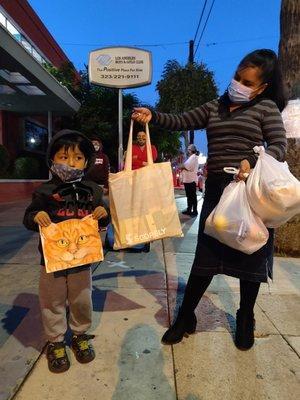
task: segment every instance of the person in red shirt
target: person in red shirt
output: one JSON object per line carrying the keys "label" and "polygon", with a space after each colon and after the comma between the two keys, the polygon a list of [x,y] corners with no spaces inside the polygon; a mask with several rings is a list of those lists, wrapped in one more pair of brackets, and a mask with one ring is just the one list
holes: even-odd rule
{"label": "person in red shirt", "polygon": [[[133,144],[132,149],[132,169],[138,169],[147,165],[147,159],[146,138],[146,134],[144,131],[140,131],[139,133],[138,131],[136,143],[137,144]],[[155,162],[157,158],[157,151],[156,147],[153,145],[151,146],[152,150],[153,161]]]}

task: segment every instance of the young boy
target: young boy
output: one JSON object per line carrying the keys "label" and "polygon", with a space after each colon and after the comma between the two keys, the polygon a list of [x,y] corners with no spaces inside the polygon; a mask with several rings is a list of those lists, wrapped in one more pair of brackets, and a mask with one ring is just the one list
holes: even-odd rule
{"label": "young boy", "polygon": [[[27,229],[38,231],[40,227],[50,226],[51,222],[57,223],[72,218],[82,218],[91,213],[94,219],[101,220],[101,225],[105,226],[108,222],[108,214],[102,200],[102,189],[93,182],[84,180],[84,174],[94,162],[94,148],[91,142],[82,134],[76,131],[68,130],[62,130],[55,135],[49,145],[46,156],[48,165],[53,176],[51,180],[38,187],[33,195],[32,202],[26,210],[23,223]],[[91,325],[92,306],[91,295],[91,270],[90,265],[86,265],[52,273],[46,273],[42,250],[40,241],[39,248],[42,258],[39,290],[39,294],[43,326],[48,341],[47,354],[49,371],[59,373],[65,371],[71,366],[66,351],[64,339],[68,323],[73,334],[71,346],[78,361],[84,363],[92,361],[95,356],[93,348],[89,341],[93,336],[85,334]],[[68,321],[66,313],[67,303],[69,307],[69,316]]]}

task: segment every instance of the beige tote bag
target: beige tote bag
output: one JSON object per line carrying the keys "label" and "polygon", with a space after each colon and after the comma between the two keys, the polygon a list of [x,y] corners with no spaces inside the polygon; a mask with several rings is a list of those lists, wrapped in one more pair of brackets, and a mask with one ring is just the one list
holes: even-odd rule
{"label": "beige tote bag", "polygon": [[151,145],[148,124],[146,126],[146,144],[148,165],[136,170],[132,170],[132,150],[133,120],[131,122],[125,163],[125,167],[123,171],[109,175],[109,193],[111,217],[115,232],[115,236],[114,249],[119,249],[131,247],[135,245],[152,241],[168,237],[181,237],[183,235],[174,196],[173,180],[171,166],[170,162],[153,163]]}

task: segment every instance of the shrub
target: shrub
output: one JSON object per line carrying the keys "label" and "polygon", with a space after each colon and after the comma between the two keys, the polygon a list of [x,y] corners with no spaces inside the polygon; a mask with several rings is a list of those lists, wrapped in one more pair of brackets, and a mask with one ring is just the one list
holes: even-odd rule
{"label": "shrub", "polygon": [[35,179],[39,177],[40,173],[40,164],[38,160],[32,157],[20,157],[15,160],[14,167],[14,178],[19,179]]}

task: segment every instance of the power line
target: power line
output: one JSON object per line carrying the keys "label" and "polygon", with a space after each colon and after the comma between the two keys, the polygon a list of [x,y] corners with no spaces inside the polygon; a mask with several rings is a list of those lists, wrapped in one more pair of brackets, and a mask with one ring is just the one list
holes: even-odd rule
{"label": "power line", "polygon": [[204,5],[203,5],[201,14],[199,20],[198,24],[194,37],[193,41],[195,42],[198,32],[200,25],[202,21],[203,15],[206,7],[207,1],[208,0],[205,0]]}
{"label": "power line", "polygon": [[278,37],[273,35],[267,35],[269,36],[254,37],[245,39],[233,40],[224,41],[216,42],[212,42],[201,45],[203,47],[208,47],[212,46],[225,44],[232,43],[236,43],[247,42],[264,39],[268,39]]}
{"label": "power line", "polygon": [[[131,44],[128,46],[133,47],[161,47],[168,46],[181,45],[189,43],[190,42],[187,41],[183,42],[178,42],[168,43],[148,44]],[[96,44],[90,43],[60,43],[61,45],[66,46],[80,46],[97,47],[102,46],[98,43]],[[120,46],[124,46],[124,43],[123,45]]]}
{"label": "power line", "polygon": [[199,45],[203,36],[204,32],[208,22],[209,18],[211,14],[211,12],[215,2],[215,0],[213,0],[209,11],[203,28],[197,45],[196,48],[194,55],[195,56],[199,47]]}

